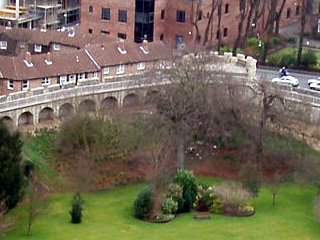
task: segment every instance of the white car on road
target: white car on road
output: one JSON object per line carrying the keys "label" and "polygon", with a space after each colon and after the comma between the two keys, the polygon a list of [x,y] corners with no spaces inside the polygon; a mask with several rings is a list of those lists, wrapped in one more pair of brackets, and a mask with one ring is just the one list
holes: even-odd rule
{"label": "white car on road", "polygon": [[296,78],[292,76],[281,76],[283,77],[279,77],[272,79],[272,82],[276,82],[279,83],[292,85],[293,87],[297,87],[299,84],[299,80]]}
{"label": "white car on road", "polygon": [[320,83],[320,75],[319,77],[311,79],[308,79],[308,83],[309,87],[312,83]]}
{"label": "white car on road", "polygon": [[320,80],[317,84],[317,82],[314,82],[309,85],[310,89],[316,90],[320,90]]}

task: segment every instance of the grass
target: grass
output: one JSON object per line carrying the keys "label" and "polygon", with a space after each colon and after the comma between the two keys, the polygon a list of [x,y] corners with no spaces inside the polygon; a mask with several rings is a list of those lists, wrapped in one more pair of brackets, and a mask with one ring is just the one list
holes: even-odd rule
{"label": "grass", "polygon": [[[69,209],[72,195],[68,194],[55,195],[50,198],[51,203],[48,213],[40,217],[34,224],[32,237],[26,236],[27,227],[26,220],[26,206],[20,206],[13,210],[9,215],[18,215],[19,219],[15,228],[0,239],[12,240],[27,239],[37,239],[53,240],[60,239],[73,240],[84,239],[88,240],[111,239],[156,239],[190,239],[243,240],[272,240],[276,239],[305,240],[320,239],[320,224],[313,219],[312,203],[315,193],[315,189],[311,187],[302,187],[292,184],[281,187],[276,206],[272,206],[272,196],[269,187],[264,187],[259,197],[252,201],[257,213],[252,217],[242,218],[213,215],[211,220],[200,221],[193,219],[193,213],[179,215],[174,221],[164,224],[156,224],[137,220],[132,217],[132,201],[143,185],[128,186],[102,192],[84,194],[85,202],[83,216],[83,223],[76,225],[70,223]],[[201,182],[212,184],[215,180],[211,178],[201,178]]]}

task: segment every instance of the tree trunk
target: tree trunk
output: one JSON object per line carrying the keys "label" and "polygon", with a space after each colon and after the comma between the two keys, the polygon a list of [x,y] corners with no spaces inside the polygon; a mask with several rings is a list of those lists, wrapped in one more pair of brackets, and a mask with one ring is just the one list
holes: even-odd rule
{"label": "tree trunk", "polygon": [[184,169],[185,167],[185,146],[184,131],[182,129],[178,129],[177,138],[177,152],[178,168],[180,169]]}
{"label": "tree trunk", "polygon": [[248,14],[246,27],[245,34],[242,41],[241,46],[243,49],[245,46],[245,44],[247,39],[249,35],[249,31],[250,33],[252,29],[251,23],[251,19],[254,11],[254,5],[255,1],[251,1],[249,13]]}
{"label": "tree trunk", "polygon": [[281,17],[286,1],[287,0],[283,0],[279,10],[279,13],[278,11],[276,15],[276,19],[275,34],[279,35],[277,34],[279,34],[280,25]]}
{"label": "tree trunk", "polygon": [[302,48],[304,36],[304,32],[306,21],[306,0],[302,0],[302,5],[301,14],[302,12],[301,19],[301,29],[300,34],[299,45],[297,57],[297,67],[300,67],[301,63],[302,52]]}
{"label": "tree trunk", "polygon": [[276,195],[277,194],[273,193],[273,205],[277,204],[276,203]]}
{"label": "tree trunk", "polygon": [[217,31],[219,32],[218,39],[218,43],[217,50],[220,55],[221,52],[221,47],[222,43],[221,42],[221,27],[222,11],[222,1],[220,0],[218,2],[218,20]]}
{"label": "tree trunk", "polygon": [[216,1],[214,0],[212,0],[211,9],[209,16],[208,22],[205,29],[203,42],[203,46],[207,46],[206,45],[209,39],[209,32],[211,24],[212,24],[213,16],[216,6]]}
{"label": "tree trunk", "polygon": [[238,25],[238,34],[234,44],[232,52],[233,56],[236,56],[236,51],[240,44],[240,41],[242,36],[244,21],[246,17],[247,14],[246,3],[247,0],[240,0],[239,3],[240,15],[239,15],[240,17]]}

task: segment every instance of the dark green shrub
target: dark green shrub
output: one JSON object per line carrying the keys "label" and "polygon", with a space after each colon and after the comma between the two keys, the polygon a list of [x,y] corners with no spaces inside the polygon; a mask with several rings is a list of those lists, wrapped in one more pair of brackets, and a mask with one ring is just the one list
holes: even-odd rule
{"label": "dark green shrub", "polygon": [[19,133],[17,132],[11,134],[8,129],[6,125],[0,120],[0,202],[5,202],[6,207],[8,210],[16,206],[23,194],[24,181],[23,174],[22,175],[23,170],[21,167],[22,158],[21,153],[22,146],[23,144]]}
{"label": "dark green shrub", "polygon": [[83,208],[82,206],[84,202],[82,198],[80,193],[78,191],[73,197],[72,204],[72,208],[70,212],[71,218],[71,222],[76,224],[81,223],[82,217],[82,212]]}
{"label": "dark green shrub", "polygon": [[135,199],[134,202],[134,217],[138,218],[139,219],[146,219],[149,215],[153,202],[154,192],[154,188],[150,186],[147,186],[143,188]]}
{"label": "dark green shrub", "polygon": [[295,65],[297,61],[297,54],[295,50],[294,52],[293,52],[286,54],[282,55],[281,58],[281,65],[284,66],[291,67],[295,66]]}
{"label": "dark green shrub", "polygon": [[254,164],[252,164],[248,163],[243,166],[240,172],[240,175],[243,187],[249,191],[254,197],[257,197],[259,193],[262,182],[262,176],[261,169],[257,166]]}
{"label": "dark green shrub", "polygon": [[302,55],[301,64],[306,67],[307,67],[311,66],[316,65],[317,61],[317,57],[314,51],[308,50],[302,53]]}
{"label": "dark green shrub", "polygon": [[189,212],[192,207],[193,202],[194,202],[197,195],[197,181],[192,171],[190,171],[183,169],[179,169],[177,172],[176,176],[174,178],[174,182],[179,184],[182,188],[183,192],[182,197],[183,195],[183,207],[182,205],[180,209],[179,207],[179,212]]}
{"label": "dark green shrub", "polygon": [[255,46],[259,44],[259,39],[257,38],[249,38],[246,42],[246,46]]}
{"label": "dark green shrub", "polygon": [[273,37],[271,40],[272,45],[275,46],[279,45],[281,43],[281,39],[277,37]]}
{"label": "dark green shrub", "polygon": [[297,38],[295,37],[290,37],[289,39],[288,37],[288,42],[294,44],[297,42]]}

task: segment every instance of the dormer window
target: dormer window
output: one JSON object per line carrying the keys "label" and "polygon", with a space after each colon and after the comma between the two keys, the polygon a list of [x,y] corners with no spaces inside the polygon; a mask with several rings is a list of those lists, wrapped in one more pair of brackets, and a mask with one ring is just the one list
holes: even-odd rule
{"label": "dormer window", "polygon": [[139,62],[137,65],[137,70],[144,70],[146,66],[145,62]]}
{"label": "dormer window", "polygon": [[35,44],[34,47],[34,51],[37,52],[41,52],[42,50],[42,46],[37,44]]}
{"label": "dormer window", "polygon": [[26,61],[28,60],[23,60],[27,67],[33,67],[33,63],[31,62]]}
{"label": "dormer window", "polygon": [[122,54],[127,54],[127,51],[126,50],[119,47],[118,46],[118,51]]}
{"label": "dormer window", "polygon": [[74,37],[75,36],[75,32],[73,31],[72,31],[68,33],[68,37]]}
{"label": "dormer window", "polygon": [[60,49],[60,44],[58,43],[54,43],[53,46],[53,50],[59,51]]}
{"label": "dormer window", "polygon": [[145,54],[149,54],[149,51],[148,50],[143,47],[145,46],[140,46],[140,48],[143,52]]}
{"label": "dormer window", "polygon": [[52,63],[52,60],[45,59],[46,66],[47,65],[52,65],[53,61]]}
{"label": "dormer window", "polygon": [[0,49],[5,50],[7,49],[7,41],[0,41]]}

